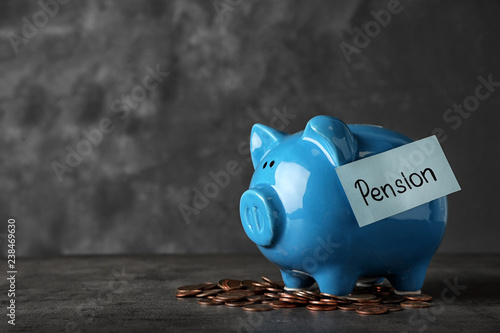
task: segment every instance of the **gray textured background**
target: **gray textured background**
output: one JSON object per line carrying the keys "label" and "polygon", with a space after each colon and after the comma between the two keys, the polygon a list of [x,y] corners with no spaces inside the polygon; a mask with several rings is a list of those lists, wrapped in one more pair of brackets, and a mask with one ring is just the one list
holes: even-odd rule
{"label": "gray textured background", "polygon": [[[0,7],[0,219],[16,216],[18,254],[25,255],[117,253],[256,252],[240,225],[238,210],[239,197],[248,184],[253,170],[245,150],[252,123],[275,123],[291,133],[302,129],[309,118],[321,113],[338,117],[348,123],[371,123],[397,130],[417,140],[432,134],[435,128],[442,128],[447,137],[443,147],[463,190],[450,196],[448,228],[440,252],[500,252],[498,153],[499,149],[500,87],[454,130],[443,118],[445,111],[474,93],[480,75],[500,82],[500,3],[496,1],[401,1],[402,11],[347,62],[341,51],[340,42],[353,44],[355,26],[361,28],[374,19],[370,11],[387,9],[387,1],[232,1],[223,16],[217,14],[213,1],[115,1],[73,1],[59,7],[56,14],[44,21],[38,1],[2,1]],[[184,220],[179,209],[180,204],[192,205],[195,193],[211,181],[210,173],[225,170],[229,161],[237,161],[239,171],[207,206]],[[58,178],[53,168],[55,162],[65,164],[68,146],[74,149],[87,138],[81,133],[94,129],[107,117],[114,126],[81,162]],[[155,67],[170,74],[155,88],[140,96],[142,79]],[[23,26],[37,19],[40,26],[31,38],[17,39],[19,51],[14,53],[13,36],[23,37]],[[136,92],[136,98],[125,112],[126,95]],[[285,122],[275,116],[287,112]]]}

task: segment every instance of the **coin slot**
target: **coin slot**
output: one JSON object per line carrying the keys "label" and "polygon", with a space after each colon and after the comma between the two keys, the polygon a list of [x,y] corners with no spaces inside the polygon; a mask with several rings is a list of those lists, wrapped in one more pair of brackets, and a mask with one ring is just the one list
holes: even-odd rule
{"label": "coin slot", "polygon": [[261,224],[261,214],[257,206],[252,206],[254,207],[247,207],[245,211],[246,218],[248,226],[250,229],[255,231],[260,232],[262,227]]}
{"label": "coin slot", "polygon": [[261,216],[260,212],[257,206],[254,206],[253,208],[253,212],[255,224],[257,231],[261,231]]}
{"label": "coin slot", "polygon": [[252,224],[253,216],[252,212],[250,208],[250,207],[248,207],[245,209],[245,213],[247,225],[251,231],[253,228]]}

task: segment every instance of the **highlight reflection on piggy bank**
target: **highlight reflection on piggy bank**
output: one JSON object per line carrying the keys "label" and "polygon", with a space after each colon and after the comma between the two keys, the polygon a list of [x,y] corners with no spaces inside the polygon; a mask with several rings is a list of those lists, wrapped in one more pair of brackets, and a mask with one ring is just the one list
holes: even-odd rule
{"label": "highlight reflection on piggy bank", "polygon": [[326,116],[317,116],[309,121],[304,131],[290,135],[260,124],[253,125],[251,136],[251,155],[255,171],[248,190],[243,193],[240,203],[240,214],[243,226],[248,236],[268,259],[280,267],[283,280],[287,288],[308,288],[316,281],[321,291],[336,295],[344,295],[351,292],[358,279],[387,277],[397,292],[418,292],[423,285],[427,268],[443,237],[446,225],[447,211],[446,196],[401,213],[360,228],[336,173],[335,168],[353,161],[389,150],[411,142],[406,136],[381,127],[366,125],[347,125],[338,119]]}

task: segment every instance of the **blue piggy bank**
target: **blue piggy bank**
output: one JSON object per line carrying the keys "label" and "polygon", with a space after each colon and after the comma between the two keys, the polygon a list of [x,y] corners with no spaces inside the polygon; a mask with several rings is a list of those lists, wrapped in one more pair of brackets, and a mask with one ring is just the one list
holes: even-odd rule
{"label": "blue piggy bank", "polygon": [[335,170],[338,166],[410,143],[412,139],[393,131],[372,125],[347,125],[338,119],[326,116],[316,116],[309,121],[305,130],[291,135],[260,124],[253,125],[250,142],[250,150],[255,171],[248,190],[243,193],[240,202],[240,215],[245,232],[265,256],[280,267],[283,280],[287,289],[309,288],[316,281],[322,292],[337,295],[345,295],[351,292],[359,279],[388,278],[397,293],[418,293],[423,285],[427,268],[443,237],[446,225],[447,211],[446,196],[364,227],[359,226]]}

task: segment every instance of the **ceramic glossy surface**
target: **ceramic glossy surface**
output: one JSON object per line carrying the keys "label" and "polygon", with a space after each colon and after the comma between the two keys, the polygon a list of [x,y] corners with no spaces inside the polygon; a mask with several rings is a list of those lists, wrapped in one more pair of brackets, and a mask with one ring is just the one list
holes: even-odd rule
{"label": "ceramic glossy surface", "polygon": [[326,116],[317,116],[309,121],[305,130],[291,135],[260,124],[253,125],[251,136],[251,155],[255,171],[248,190],[243,193],[240,202],[240,215],[245,232],[265,256],[280,267],[283,279],[287,288],[306,288],[317,282],[322,292],[343,296],[351,292],[358,279],[386,277],[398,291],[411,292],[420,290],[423,284],[427,267],[442,240],[446,226],[447,210],[446,196],[361,228],[359,227],[335,170],[338,166],[401,146],[413,141],[407,137],[394,131],[371,125],[347,125],[338,119]]}

